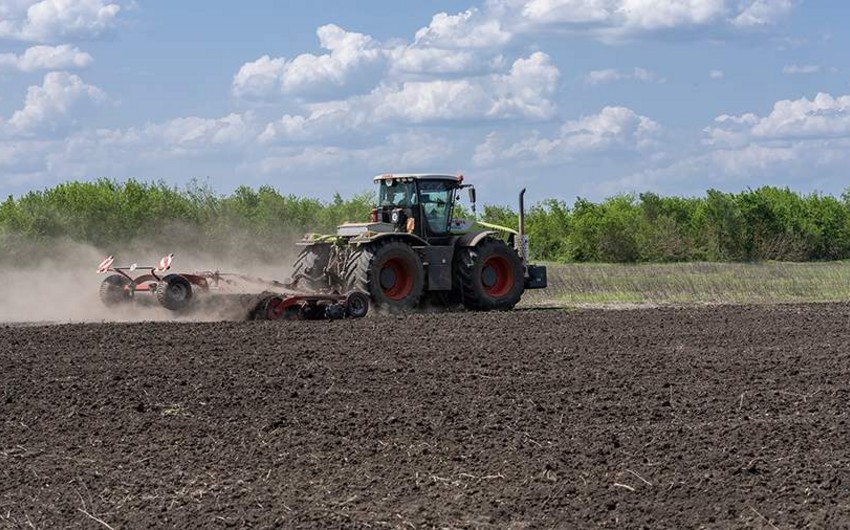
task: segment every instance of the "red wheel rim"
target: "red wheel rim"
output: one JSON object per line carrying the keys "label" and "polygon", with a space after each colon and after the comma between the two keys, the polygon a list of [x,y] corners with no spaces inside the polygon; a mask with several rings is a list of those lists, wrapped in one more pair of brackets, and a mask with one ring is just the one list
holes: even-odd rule
{"label": "red wheel rim", "polygon": [[[384,263],[379,274],[379,280],[383,294],[388,298],[396,301],[401,300],[410,295],[413,289],[414,279],[411,265],[406,261],[400,258],[391,258]],[[390,273],[395,281],[389,286],[384,286],[382,280],[389,275]]]}
{"label": "red wheel rim", "polygon": [[287,307],[284,303],[283,299],[279,297],[272,297],[266,304],[266,315],[269,320],[276,320],[280,318],[284,313]]}
{"label": "red wheel rim", "polygon": [[[481,270],[481,276],[482,286],[484,290],[489,296],[496,297],[500,297],[506,295],[512,287],[514,282],[514,272],[509,260],[501,256],[492,256],[486,259]],[[488,277],[492,280],[488,282]]]}

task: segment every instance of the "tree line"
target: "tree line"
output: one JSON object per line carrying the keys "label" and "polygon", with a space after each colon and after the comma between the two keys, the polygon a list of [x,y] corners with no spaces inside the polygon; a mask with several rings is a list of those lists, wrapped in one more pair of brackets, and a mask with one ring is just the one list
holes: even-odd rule
{"label": "tree line", "polygon": [[[764,187],[731,194],[710,189],[703,197],[664,197],[651,193],[617,195],[596,203],[580,198],[571,205],[559,199],[544,200],[528,209],[526,227],[534,260],[576,262],[758,261],[763,260],[801,261],[850,259],[850,192],[838,198],[821,194],[799,194],[786,188]],[[141,239],[172,245],[252,251],[273,257],[281,245],[290,245],[293,239],[306,232],[328,232],[344,220],[366,220],[375,198],[370,192],[343,199],[338,193],[330,202],[282,194],[271,186],[237,188],[231,195],[219,195],[207,186],[194,183],[182,189],[161,183],[101,179],[93,182],[67,182],[43,191],[32,191],[18,198],[10,197],[0,204],[0,246],[4,258],[19,256],[36,243],[67,239],[104,248]],[[486,205],[479,217],[482,221],[517,227],[517,212],[504,206]]]}

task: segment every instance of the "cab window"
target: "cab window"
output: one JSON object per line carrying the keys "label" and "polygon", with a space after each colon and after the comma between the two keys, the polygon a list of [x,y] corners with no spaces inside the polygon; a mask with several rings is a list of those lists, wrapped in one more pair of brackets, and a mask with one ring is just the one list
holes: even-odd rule
{"label": "cab window", "polygon": [[407,182],[403,182],[396,179],[381,180],[379,192],[379,203],[381,207],[388,206],[410,207],[416,204],[415,182],[411,181]]}

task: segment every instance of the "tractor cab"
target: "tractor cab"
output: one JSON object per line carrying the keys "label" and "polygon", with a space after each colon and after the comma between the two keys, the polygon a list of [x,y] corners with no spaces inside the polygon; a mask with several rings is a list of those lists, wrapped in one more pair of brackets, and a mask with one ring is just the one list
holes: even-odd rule
{"label": "tractor cab", "polygon": [[[463,185],[463,176],[398,174],[377,176],[373,180],[379,185],[378,203],[372,214],[372,223],[390,223],[396,230],[414,234],[432,243],[450,236],[452,224],[452,215],[454,208],[457,190],[464,187],[472,188],[468,185]],[[470,193],[470,198],[474,197],[474,193]]]}

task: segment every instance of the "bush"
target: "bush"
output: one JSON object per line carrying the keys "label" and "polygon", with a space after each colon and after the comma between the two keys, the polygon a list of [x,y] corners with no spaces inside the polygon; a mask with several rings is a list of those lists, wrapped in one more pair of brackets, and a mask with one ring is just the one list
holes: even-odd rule
{"label": "bush", "polygon": [[[528,208],[526,221],[531,257],[536,260],[592,262],[648,262],[671,261],[832,260],[850,258],[850,189],[839,198],[817,194],[801,195],[784,188],[764,187],[735,194],[709,189],[704,197],[662,197],[653,193],[614,196],[598,203],[579,198],[572,207],[557,199],[545,200]],[[171,247],[200,246],[273,255],[305,232],[328,232],[343,221],[366,221],[375,199],[370,192],[345,199],[338,194],[329,202],[283,194],[269,185],[254,189],[243,185],[227,196],[216,195],[209,187],[193,182],[183,190],[161,183],[123,182],[101,179],[91,182],[68,182],[44,191],[33,191],[19,198],[9,197],[0,204],[0,246],[3,250],[2,259],[14,259],[34,242],[67,239],[106,248],[115,243],[155,236],[154,241]],[[517,213],[508,207],[484,205],[480,220],[513,228],[518,225]]]}

